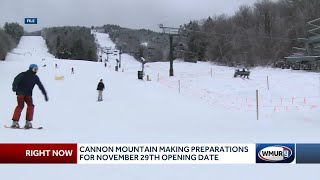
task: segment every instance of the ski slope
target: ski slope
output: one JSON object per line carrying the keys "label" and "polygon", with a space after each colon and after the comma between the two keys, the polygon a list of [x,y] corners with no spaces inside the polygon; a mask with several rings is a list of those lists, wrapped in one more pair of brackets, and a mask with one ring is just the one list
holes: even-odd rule
{"label": "ski slope", "polygon": [[[49,102],[45,102],[40,91],[36,86],[33,93],[35,107],[34,126],[44,126],[42,131],[23,131],[8,129],[0,130],[1,143],[291,143],[319,143],[320,113],[320,90],[319,74],[266,68],[253,68],[250,80],[233,77],[234,68],[224,67],[206,63],[186,63],[179,61],[174,62],[175,77],[168,78],[169,63],[165,62],[145,64],[145,74],[151,76],[151,81],[141,81],[137,79],[137,71],[141,69],[141,64],[128,54],[122,54],[122,67],[118,72],[114,72],[115,57],[110,57],[107,69],[102,62],[93,62],[56,59],[50,54],[42,37],[22,37],[18,47],[8,54],[6,61],[0,62],[0,88],[1,98],[0,105],[1,113],[0,124],[11,124],[11,117],[16,104],[16,97],[11,88],[13,78],[19,73],[26,70],[31,63],[39,64],[38,74],[48,93]],[[17,179],[30,176],[34,179],[68,179],[96,179],[100,178],[113,179],[208,179],[216,178],[229,179],[244,177],[248,179],[292,178],[297,179],[315,179],[319,165],[267,165],[102,165],[0,165],[1,179],[12,178],[12,172]],[[96,33],[97,43],[102,47],[115,47],[107,34]],[[97,102],[96,86],[101,78],[105,82],[104,102]],[[259,92],[260,110],[259,120],[256,119],[255,98],[257,89]],[[25,108],[19,123],[24,126]],[[269,91],[266,84],[266,75],[270,78]],[[72,66],[76,74],[70,74]],[[61,77],[65,80],[55,80],[55,77]]]}

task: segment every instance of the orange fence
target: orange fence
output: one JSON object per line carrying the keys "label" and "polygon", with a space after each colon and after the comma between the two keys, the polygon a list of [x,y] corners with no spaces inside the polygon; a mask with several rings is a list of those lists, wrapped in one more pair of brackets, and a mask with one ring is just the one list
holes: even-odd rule
{"label": "orange fence", "polygon": [[[176,78],[168,78],[164,76],[158,75],[158,82],[167,87],[174,89],[178,92],[183,94],[190,95],[195,98],[201,99],[202,101],[211,106],[222,107],[234,111],[257,111],[256,102],[257,104],[256,96],[255,92],[252,92],[252,96],[248,97],[242,96],[237,95],[225,94],[196,86],[196,82],[192,82],[195,80],[189,79],[186,82],[188,83],[181,83],[181,81]],[[282,97],[267,97],[259,94],[259,109],[266,111],[272,112],[289,111],[302,111],[307,109],[314,110],[320,107],[320,96]],[[184,77],[188,76],[188,73],[184,73]]]}

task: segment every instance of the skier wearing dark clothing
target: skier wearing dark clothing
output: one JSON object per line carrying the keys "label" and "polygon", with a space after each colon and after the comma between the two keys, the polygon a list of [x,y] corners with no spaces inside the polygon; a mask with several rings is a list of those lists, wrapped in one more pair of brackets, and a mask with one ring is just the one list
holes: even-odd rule
{"label": "skier wearing dark clothing", "polygon": [[102,79],[101,79],[97,86],[98,94],[98,101],[103,101],[102,94],[103,91],[105,87]]}
{"label": "skier wearing dark clothing", "polygon": [[36,74],[38,70],[38,66],[35,64],[31,64],[28,71],[23,72],[17,75],[14,79],[12,86],[12,91],[16,92],[18,105],[15,109],[12,119],[13,121],[12,128],[19,128],[19,122],[18,124],[21,114],[21,113],[24,107],[24,103],[28,104],[27,105],[26,119],[26,123],[24,127],[24,128],[28,129],[33,127],[31,122],[33,119],[34,110],[34,106],[32,96],[32,92],[35,85],[37,84],[39,88],[42,92],[45,97],[45,101],[48,101],[48,97],[44,87],[41,82],[39,78]]}

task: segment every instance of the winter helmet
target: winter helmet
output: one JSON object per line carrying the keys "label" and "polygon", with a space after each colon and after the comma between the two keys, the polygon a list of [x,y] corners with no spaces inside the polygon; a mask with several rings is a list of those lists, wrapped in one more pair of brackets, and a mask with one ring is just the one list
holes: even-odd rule
{"label": "winter helmet", "polygon": [[34,68],[38,69],[38,66],[35,64],[31,64],[29,67],[30,70]]}
{"label": "winter helmet", "polygon": [[29,67],[29,70],[32,70],[33,72],[37,72],[38,68],[39,67],[35,64],[31,64]]}

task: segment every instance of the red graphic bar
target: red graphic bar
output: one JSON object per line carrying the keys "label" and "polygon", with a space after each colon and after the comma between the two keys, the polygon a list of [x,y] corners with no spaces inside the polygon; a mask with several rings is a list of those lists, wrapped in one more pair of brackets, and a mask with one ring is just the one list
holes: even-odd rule
{"label": "red graphic bar", "polygon": [[77,164],[77,144],[0,144],[0,163],[44,163],[49,164],[53,163],[70,164]]}

